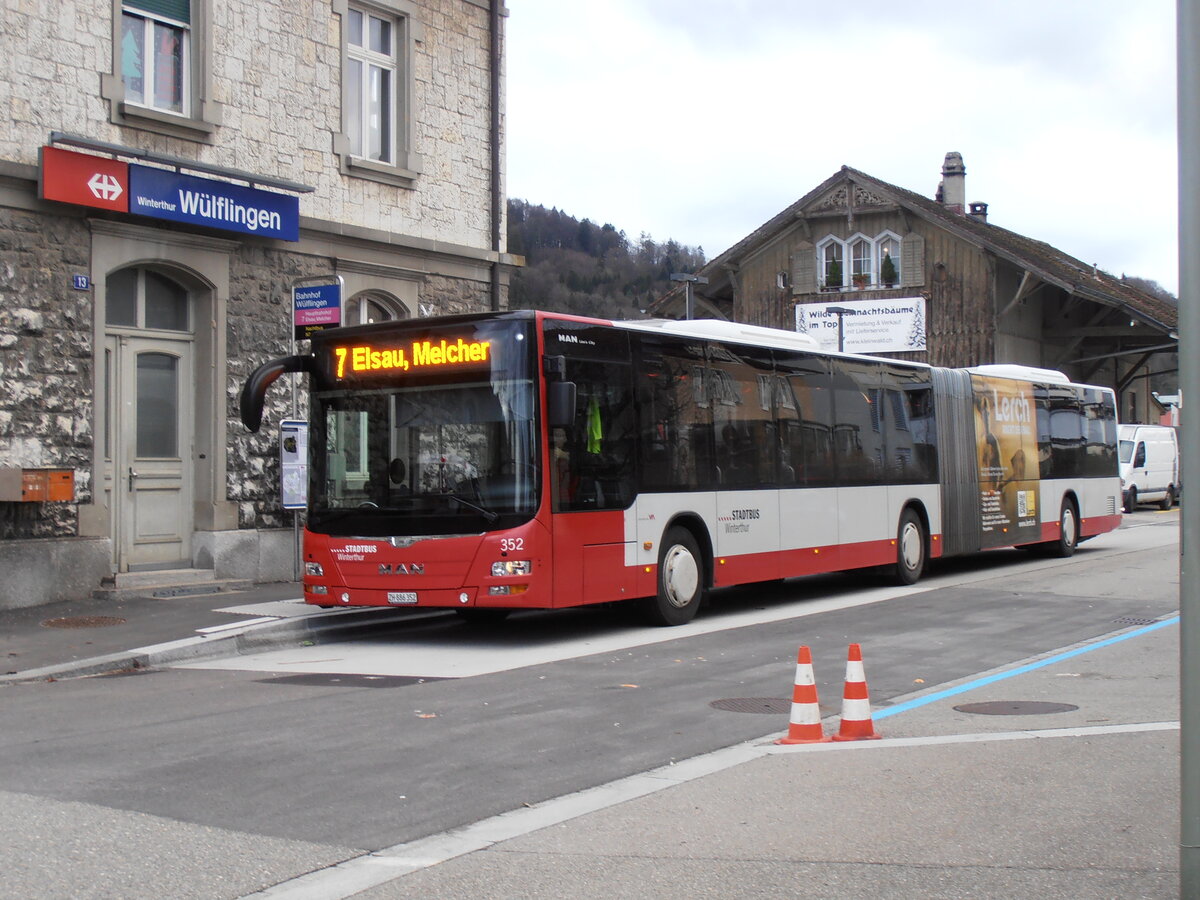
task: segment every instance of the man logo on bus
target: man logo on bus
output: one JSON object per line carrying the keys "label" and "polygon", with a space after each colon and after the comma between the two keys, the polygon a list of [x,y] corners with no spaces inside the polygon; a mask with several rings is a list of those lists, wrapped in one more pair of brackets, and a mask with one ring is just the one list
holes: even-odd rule
{"label": "man logo on bus", "polygon": [[377,572],[381,575],[421,575],[425,574],[425,565],[416,563],[400,563],[396,564],[380,564]]}

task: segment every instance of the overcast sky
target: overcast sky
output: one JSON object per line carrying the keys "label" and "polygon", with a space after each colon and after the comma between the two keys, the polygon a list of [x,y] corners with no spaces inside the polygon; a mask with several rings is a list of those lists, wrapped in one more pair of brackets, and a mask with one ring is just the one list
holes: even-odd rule
{"label": "overcast sky", "polygon": [[1177,293],[1177,169],[1173,0],[998,0],[953,4],[940,0],[859,0],[853,6],[795,0],[507,0],[507,194],[619,229],[634,241],[643,233],[702,248],[711,260],[846,165],[932,198],[946,152],[959,151],[966,165],[966,200],[989,203],[989,221],[1058,248],[1110,272],[1150,278]]}

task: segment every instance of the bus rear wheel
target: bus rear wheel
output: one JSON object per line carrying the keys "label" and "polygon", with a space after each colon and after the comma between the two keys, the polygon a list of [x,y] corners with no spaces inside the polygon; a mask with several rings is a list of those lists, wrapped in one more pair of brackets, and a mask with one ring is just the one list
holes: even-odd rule
{"label": "bus rear wheel", "polygon": [[924,526],[919,515],[910,508],[901,515],[897,533],[897,559],[894,570],[896,579],[900,584],[909,585],[916,583],[920,579],[926,564],[926,550],[927,544]]}
{"label": "bus rear wheel", "polygon": [[671,626],[684,624],[694,618],[702,601],[704,593],[703,558],[694,536],[686,528],[672,527],[665,534],[659,556],[657,595],[645,600],[643,609],[649,621],[656,625]]}

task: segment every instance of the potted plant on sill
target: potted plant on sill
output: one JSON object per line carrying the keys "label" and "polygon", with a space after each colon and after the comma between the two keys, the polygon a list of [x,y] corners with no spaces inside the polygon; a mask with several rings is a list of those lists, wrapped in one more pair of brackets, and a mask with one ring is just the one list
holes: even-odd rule
{"label": "potted plant on sill", "polygon": [[852,281],[855,288],[861,290],[867,288],[870,283],[870,276],[866,273],[855,273],[852,277]]}
{"label": "potted plant on sill", "polygon": [[826,275],[824,287],[828,290],[841,290],[843,285],[842,278],[842,270],[840,262],[835,259],[829,263]]}
{"label": "potted plant on sill", "polygon": [[897,279],[897,273],[894,262],[892,260],[890,254],[884,256],[881,268],[880,277],[882,282],[885,287],[889,288],[893,287]]}

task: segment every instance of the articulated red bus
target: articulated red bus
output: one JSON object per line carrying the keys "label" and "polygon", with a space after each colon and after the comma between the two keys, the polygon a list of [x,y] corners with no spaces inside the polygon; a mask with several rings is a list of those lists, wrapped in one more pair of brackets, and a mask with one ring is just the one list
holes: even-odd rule
{"label": "articulated red bus", "polygon": [[468,617],[499,618],[510,610],[637,600],[654,622],[672,626],[691,620],[709,588],[865,567],[888,567],[903,584],[917,581],[930,559],[1018,545],[1069,557],[1080,541],[1118,527],[1121,510],[1115,399],[1107,388],[1073,384],[1058,371],[1009,366],[950,369],[888,359],[822,352],[807,335],[716,321],[603,321],[528,311],[396,321],[314,334],[310,354],[273,360],[252,373],[241,394],[241,415],[250,431],[259,429],[267,387],[283,372],[309,374],[309,492],[303,555],[305,600],[321,606],[455,607]]}

